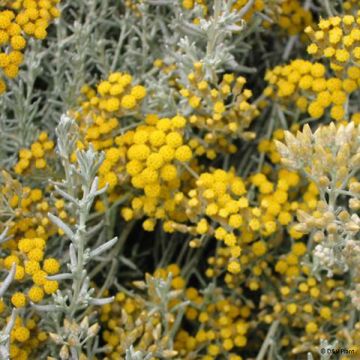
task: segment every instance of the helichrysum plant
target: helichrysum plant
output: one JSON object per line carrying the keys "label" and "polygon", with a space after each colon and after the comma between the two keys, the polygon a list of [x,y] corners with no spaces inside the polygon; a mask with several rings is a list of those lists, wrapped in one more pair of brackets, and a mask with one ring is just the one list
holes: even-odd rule
{"label": "helichrysum plant", "polygon": [[360,355],[360,214],[360,118],[359,99],[360,77],[360,2],[352,0],[70,0],[0,0],[0,360],[91,360],[173,360],[357,359]]}

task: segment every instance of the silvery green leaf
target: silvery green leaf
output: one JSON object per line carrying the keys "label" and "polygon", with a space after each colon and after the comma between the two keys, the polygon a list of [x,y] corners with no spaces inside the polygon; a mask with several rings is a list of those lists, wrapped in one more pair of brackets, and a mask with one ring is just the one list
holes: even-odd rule
{"label": "silvery green leaf", "polygon": [[64,308],[66,307],[67,302],[69,298],[69,296],[68,295],[64,295],[59,289],[55,294],[53,294],[54,303],[58,305],[59,307]]}
{"label": "silvery green leaf", "polygon": [[15,323],[16,318],[18,310],[13,308],[12,312],[11,317],[5,328],[3,333],[7,335],[10,335],[10,333]]}
{"label": "silvery green leaf", "polygon": [[124,264],[128,266],[130,268],[134,270],[139,271],[139,269],[134,262],[133,262],[129,259],[121,255],[120,257],[119,255],[119,260]]}
{"label": "silvery green leaf", "polygon": [[69,273],[61,273],[63,274],[58,274],[45,277],[49,280],[51,280],[58,281],[71,279],[73,278],[73,274]]}
{"label": "silvery green leaf", "polygon": [[101,195],[106,192],[108,188],[108,184],[105,184],[105,186],[93,193],[95,197]]}
{"label": "silvery green leaf", "polygon": [[108,184],[107,184],[103,187],[100,189],[98,189],[98,184],[99,182],[98,177],[95,177],[93,181],[92,182],[90,189],[90,193],[92,197],[95,197],[101,195],[105,192],[106,192],[108,188]]}
{"label": "silvery green leaf", "polygon": [[179,328],[183,317],[185,313],[187,307],[190,303],[190,301],[185,301],[175,306],[172,310],[173,313],[177,313],[176,317],[175,322],[174,322],[170,332],[170,337],[173,339]]}
{"label": "silvery green leaf", "polygon": [[60,187],[56,185],[55,188],[56,192],[60,195],[65,199],[78,206],[78,200],[73,197],[64,191],[59,188]]}
{"label": "silvery green leaf", "polygon": [[158,6],[165,5],[172,5],[173,1],[169,0],[145,0],[145,2],[149,4]]}
{"label": "silvery green leaf", "polygon": [[13,263],[11,268],[8,274],[5,279],[2,283],[0,287],[0,298],[3,297],[4,294],[8,288],[12,281],[15,275],[16,269],[16,263]]}
{"label": "silvery green leaf", "polygon": [[77,129],[76,122],[66,114],[63,114],[57,127],[55,130],[58,140],[57,144],[58,152],[63,158],[68,158],[75,148],[76,141],[78,137],[78,131],[73,131]]}
{"label": "silvery green leaf", "polygon": [[227,28],[229,31],[234,32],[238,32],[242,30],[243,28],[243,26],[239,26],[234,24],[230,25],[228,25]]}
{"label": "silvery green leaf", "polygon": [[94,298],[89,300],[89,304],[94,305],[101,306],[107,304],[108,304],[114,301],[114,297],[112,296],[113,297],[104,298],[94,299]]}
{"label": "silvery green leaf", "polygon": [[77,264],[77,258],[75,248],[76,247],[72,244],[70,244],[69,248],[69,252],[71,268],[74,269],[76,268]]}
{"label": "silvery green leaf", "polygon": [[[90,278],[87,276],[85,276],[84,280],[81,287],[79,294],[79,297],[84,297],[85,295],[88,291],[90,282]],[[86,270],[83,270],[83,275],[87,274],[86,273]]]}
{"label": "silvery green leaf", "polygon": [[92,227],[87,229],[87,236],[90,238],[102,228],[104,224],[104,220],[101,220],[99,223]]}
{"label": "silvery green leaf", "polygon": [[109,249],[114,246],[118,239],[119,238],[115,237],[114,238],[101,245],[97,248],[91,251],[90,252],[90,258],[93,258],[100,255]]}
{"label": "silvery green leaf", "polygon": [[3,360],[9,360],[10,358],[10,333],[15,323],[16,316],[17,314],[17,310],[13,308],[11,316],[6,326],[3,331],[0,331],[0,359]]}
{"label": "silvery green leaf", "polygon": [[55,305],[42,305],[36,304],[32,302],[30,302],[31,305],[35,310],[45,312],[54,312],[61,311],[61,308],[59,306]]}
{"label": "silvery green leaf", "polygon": [[96,192],[98,188],[98,184],[99,182],[98,177],[95,177],[91,185],[90,192],[90,194],[96,194]]}
{"label": "silvery green leaf", "polygon": [[90,259],[90,248],[89,250],[88,248],[84,250],[83,257],[84,265],[88,263]]}
{"label": "silvery green leaf", "polygon": [[[1,345],[0,343],[0,359],[2,359],[6,360],[10,359],[10,355],[8,346],[4,344],[5,345]],[[4,339],[0,339],[1,342],[3,342],[7,341],[9,337],[4,337]]]}
{"label": "silvery green leaf", "polygon": [[9,229],[7,226],[1,234],[0,237],[0,244],[4,243],[10,238],[7,238],[7,234]]}
{"label": "silvery green leaf", "polygon": [[80,150],[76,151],[79,168],[78,173],[87,183],[88,186],[91,181],[92,182],[101,164],[104,159],[104,153],[99,153],[95,151],[92,145],[90,145],[87,151]]}
{"label": "silvery green leaf", "polygon": [[196,36],[205,37],[205,32],[199,29],[199,27],[192,24],[186,21],[181,21],[183,22],[180,22],[181,29],[188,35],[192,36]]}
{"label": "silvery green leaf", "polygon": [[48,216],[50,220],[62,230],[63,230],[66,235],[72,240],[74,241],[75,239],[75,235],[68,225],[64,223],[61,219],[54,215],[50,213],[48,213]]}
{"label": "silvery green leaf", "polygon": [[191,302],[189,301],[186,301],[182,302],[178,304],[171,309],[171,312],[177,312],[177,311],[187,307]]}
{"label": "silvery green leaf", "polygon": [[88,294],[91,298],[95,292],[95,289],[94,288],[90,288],[88,291]]}
{"label": "silvery green leaf", "polygon": [[126,350],[126,355],[125,360],[148,360],[152,358],[154,354],[150,353],[144,354],[144,352],[142,351],[135,351],[133,346],[131,345],[129,349]]}

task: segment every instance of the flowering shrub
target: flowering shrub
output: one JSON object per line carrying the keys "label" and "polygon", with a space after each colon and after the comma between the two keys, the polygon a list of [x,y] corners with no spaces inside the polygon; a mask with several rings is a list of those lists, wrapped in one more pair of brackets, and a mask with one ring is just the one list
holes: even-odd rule
{"label": "flowering shrub", "polygon": [[175,0],[113,1],[0,0],[0,109],[0,360],[48,359],[75,360],[93,359],[126,360],[174,359],[179,360],[358,359],[360,351],[360,217],[360,112],[358,104],[360,81],[360,10],[358,1],[276,0]]}

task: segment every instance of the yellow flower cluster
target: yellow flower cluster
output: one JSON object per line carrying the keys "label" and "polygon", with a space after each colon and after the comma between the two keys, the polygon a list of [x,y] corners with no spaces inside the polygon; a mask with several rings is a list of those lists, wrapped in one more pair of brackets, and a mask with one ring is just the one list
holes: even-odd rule
{"label": "yellow flower cluster", "polygon": [[[291,226],[293,215],[298,208],[308,209],[307,203],[301,204],[295,201],[289,202],[288,199],[290,190],[299,184],[299,176],[295,173],[284,170],[280,170],[277,183],[273,183],[262,173],[251,176],[248,180],[254,189],[258,189],[258,195],[256,201],[257,206],[250,206],[246,188],[243,180],[235,175],[233,171],[227,172],[219,168],[210,172],[202,173],[192,189],[187,192],[187,196],[181,196],[181,201],[178,206],[186,216],[181,223],[170,219],[164,223],[164,229],[169,232],[178,231],[188,233],[198,237],[191,241],[190,246],[195,247],[201,246],[204,239],[209,236],[223,242],[229,250],[220,250],[225,257],[222,266],[227,264],[228,272],[235,274],[239,273],[241,269],[242,249],[243,245],[253,242],[250,251],[256,257],[262,257],[268,250],[267,244],[257,238],[271,236],[282,226],[289,227],[289,234],[295,238],[302,237],[301,233],[296,232]],[[316,201],[317,191],[312,198],[304,196],[310,205],[316,208]],[[213,276],[222,272],[222,267],[217,271],[208,268],[207,276]]]}
{"label": "yellow flower cluster", "polygon": [[50,202],[46,199],[42,190],[38,188],[22,187],[18,181],[14,180],[7,174],[3,172],[3,178],[5,179],[5,183],[1,188],[1,197],[8,205],[9,219],[4,221],[1,225],[4,227],[9,227],[9,234],[15,238],[8,241],[3,245],[14,250],[17,246],[16,239],[23,238],[30,238],[41,237],[46,239],[53,234],[54,230],[46,215],[50,208]]}
{"label": "yellow flower cluster", "polygon": [[342,5],[345,14],[351,14],[355,16],[359,10],[360,10],[358,1],[356,0],[345,0]]}
{"label": "yellow flower cluster", "polygon": [[185,118],[181,116],[176,116],[172,118],[159,118],[153,114],[146,117],[146,125],[139,125],[136,130],[127,132],[124,137],[119,139],[120,144],[124,140],[128,141],[126,171],[131,179],[131,184],[135,191],[140,191],[140,194],[132,199],[131,208],[122,208],[122,216],[128,221],[134,217],[138,217],[145,214],[148,218],[143,224],[144,228],[149,231],[153,230],[157,219],[164,219],[168,213],[175,211],[177,200],[176,194],[179,190],[181,183],[180,178],[185,166],[189,163],[193,156],[191,148],[185,144],[184,131],[187,122]]}
{"label": "yellow flower cluster", "polygon": [[[129,180],[129,176],[126,173],[125,165],[126,161],[126,148],[123,146],[114,147],[104,150],[105,155],[105,159],[99,169],[99,187],[101,188],[108,185],[107,189],[109,194],[108,199],[111,204],[113,202],[117,200],[121,194],[122,189],[118,189],[118,187],[123,185]],[[100,199],[96,203],[96,207],[97,211],[104,211],[104,204]],[[118,144],[119,142],[117,139],[116,141]]]}
{"label": "yellow flower cluster", "polygon": [[237,150],[230,140],[241,138],[247,140],[254,138],[255,134],[247,130],[255,117],[260,114],[256,106],[247,102],[253,93],[249,90],[243,88],[246,82],[244,77],[235,77],[234,74],[225,74],[221,82],[214,84],[206,80],[202,63],[195,63],[193,72],[188,75],[188,83],[185,87],[181,88],[180,93],[188,105],[192,114],[189,118],[190,126],[200,130],[204,134],[202,139],[197,140],[193,138],[192,145],[197,154],[202,155],[206,150],[203,144],[207,144],[210,149],[206,153],[207,157],[211,159],[215,158],[217,152],[222,151],[233,153]]}
{"label": "yellow flower cluster", "polygon": [[[122,185],[129,181],[129,176],[126,172],[126,167],[127,160],[126,155],[128,148],[132,143],[132,133],[129,131],[122,135],[118,134],[122,132],[120,126],[121,119],[125,116],[131,115],[133,116],[138,115],[140,105],[143,99],[146,95],[146,90],[144,86],[131,84],[133,80],[131,75],[127,73],[114,72],[110,74],[106,80],[102,81],[96,86],[96,90],[88,85],[84,85],[81,90],[82,95],[79,99],[79,108],[70,111],[70,115],[78,122],[81,135],[77,143],[77,149],[83,149],[90,144],[97,150],[102,150],[105,154],[105,159],[98,172],[100,188],[108,184],[109,201],[112,203],[121,196],[118,190],[118,185]],[[100,199],[96,203],[96,211],[104,211],[104,204]],[[76,160],[76,155],[74,151],[71,158],[72,162]]]}
{"label": "yellow flower cluster", "polygon": [[294,242],[288,254],[282,256],[275,264],[275,272],[285,275],[289,282],[294,278],[299,276],[301,272],[300,263],[302,256],[306,254],[307,249],[304,243],[300,242]]}
{"label": "yellow flower cluster", "polygon": [[276,225],[272,222],[278,221],[280,225],[288,225],[292,219],[291,212],[298,206],[296,202],[294,203],[288,202],[291,189],[299,184],[299,176],[294,172],[289,172],[283,169],[278,172],[278,179],[276,183],[269,181],[265,175],[261,173],[255,174],[251,179],[252,184],[258,189],[259,193],[258,200],[262,215],[259,222],[256,222],[256,226],[253,226],[253,222],[249,224],[250,228],[257,228],[261,222],[265,226],[262,232],[263,235],[267,236],[276,231]]}
{"label": "yellow flower cluster", "polygon": [[[58,286],[57,282],[45,279],[48,274],[52,275],[58,272],[60,266],[58,261],[53,258],[46,258],[45,253],[46,240],[55,230],[46,215],[49,205],[47,201],[43,199],[43,192],[39,189],[31,189],[26,187],[22,189],[21,199],[17,194],[11,197],[10,201],[16,215],[8,224],[9,228],[9,233],[13,237],[3,247],[9,254],[2,259],[2,265],[9,270],[14,262],[16,266],[15,280],[23,283],[31,279],[34,285],[28,290],[27,297],[34,302],[38,302],[42,300],[45,294],[52,294],[57,290]],[[15,307],[24,307],[26,304],[26,296],[22,293],[15,293],[11,299],[12,302]]]}
{"label": "yellow flower cluster", "polygon": [[[0,326],[4,327],[9,319],[12,307],[22,309],[26,307],[30,301],[36,303],[41,302],[46,295],[53,294],[58,288],[58,282],[45,278],[56,273],[60,270],[60,262],[56,259],[45,255],[47,239],[55,234],[56,230],[47,217],[47,213],[51,208],[50,204],[42,190],[38,188],[23,187],[18,181],[14,180],[7,174],[3,172],[0,200],[0,212],[2,219],[2,223],[0,227],[1,232],[8,228],[7,234],[11,239],[2,244],[2,256],[0,260],[0,267],[9,270],[16,264],[15,274],[11,290],[6,292],[5,296],[0,302],[0,308],[1,318],[5,323],[0,320]],[[37,325],[40,319],[36,317],[27,317],[22,319],[18,317],[12,330],[11,337],[10,353],[12,359],[28,359],[35,355],[38,345],[47,339],[46,333],[37,330]],[[4,208],[5,203],[8,207]]]}
{"label": "yellow flower cluster", "polygon": [[[15,320],[15,324],[11,331],[10,336],[10,358],[18,360],[23,359],[30,359],[37,356],[37,350],[39,346],[44,343],[47,338],[47,334],[43,331],[39,331],[37,324],[39,322],[39,318],[36,316],[32,316],[26,319],[21,319],[18,315]],[[0,299],[0,310],[1,318],[0,323],[2,326],[9,321],[9,317],[4,316],[4,305]]]}
{"label": "yellow flower cluster", "polygon": [[[81,136],[77,143],[77,148],[82,149],[90,143],[95,149],[105,151],[105,160],[99,171],[99,178],[101,187],[108,184],[111,203],[118,198],[119,194],[114,191],[116,185],[125,183],[129,178],[125,169],[127,149],[134,144],[130,140],[132,132],[128,132],[125,136],[116,136],[119,132],[120,119],[125,115],[133,114],[146,94],[146,90],[143,86],[131,84],[133,78],[127,73],[111,73],[107,80],[100,82],[96,91],[88,86],[82,87],[82,94],[86,97],[79,100],[80,109],[76,111],[71,111],[71,115],[80,123]],[[36,142],[28,148],[24,148],[19,151],[19,159],[14,168],[15,174],[28,175],[36,170],[42,170],[46,168],[49,160],[55,157],[54,142],[49,139],[46,132],[41,132]],[[103,210],[104,203],[97,201],[97,207],[99,211]],[[71,158],[72,162],[76,160],[75,152]],[[109,108],[115,103],[120,105],[115,107]],[[125,141],[127,148],[121,144]]]}
{"label": "yellow flower cluster", "polygon": [[[208,258],[208,267],[205,275],[210,278],[222,276],[224,267],[228,266],[229,273],[225,273],[224,280],[228,287],[234,289],[241,284],[254,291],[267,286],[267,282],[260,279],[262,274],[270,272],[268,264],[273,261],[268,257],[272,250],[278,246],[283,241],[287,232],[292,239],[299,239],[304,235],[293,226],[294,215],[298,209],[310,210],[316,208],[318,193],[317,189],[312,183],[305,192],[301,187],[299,183],[299,176],[294,172],[290,172],[283,169],[277,173],[277,181],[270,181],[262,172],[251,177],[250,181],[253,187],[258,190],[255,202],[258,206],[250,206],[241,213],[243,224],[238,230],[237,243],[238,264],[234,263],[234,254],[236,248],[230,247],[225,234],[224,240],[227,247],[217,247],[215,255]],[[217,228],[215,232],[215,237],[224,232],[224,228]],[[246,269],[251,269],[250,275]],[[228,224],[226,228],[231,229]]]}
{"label": "yellow flower cluster", "polygon": [[[145,297],[137,294],[117,293],[113,304],[105,305],[101,311],[101,320],[105,327],[103,338],[108,347],[108,359],[124,359],[125,351],[129,344],[133,343],[135,350],[146,350],[153,353],[170,355],[189,360],[197,356],[207,360],[215,360],[220,353],[224,354],[228,360],[242,360],[241,356],[237,355],[239,349],[245,348],[247,344],[247,336],[250,325],[249,319],[254,305],[251,301],[243,301],[238,298],[226,296],[221,288],[205,289],[202,294],[194,287],[187,287],[178,265],[171,264],[164,268],[159,268],[155,270],[153,277],[147,274],[145,282],[141,281],[133,282],[136,287],[147,290]],[[171,331],[176,315],[175,309],[186,302],[185,317],[193,325],[193,332],[180,328],[175,328],[175,342],[171,348],[168,335]],[[162,301],[154,286],[160,282],[164,285],[171,273],[171,280],[166,313],[148,309]],[[165,327],[169,329],[164,333],[159,330]]]}
{"label": "yellow flower cluster", "polygon": [[72,113],[74,117],[79,123],[80,129],[84,135],[84,141],[92,143],[95,149],[104,149],[113,146],[113,138],[119,128],[119,119],[126,115],[136,115],[143,100],[147,93],[145,87],[138,85],[132,85],[133,79],[131,75],[127,73],[114,72],[110,74],[106,80],[102,81],[97,85],[96,90],[87,85],[83,86],[81,90],[83,97],[79,99],[80,110]]}
{"label": "yellow flower cluster", "polygon": [[338,121],[343,120],[346,116],[346,105],[349,95],[359,88],[360,70],[355,66],[348,67],[347,76],[344,80],[336,77],[326,77],[326,67],[320,63],[312,63],[308,61],[298,59],[293,61],[289,65],[278,66],[271,70],[267,71],[265,78],[270,85],[264,91],[265,95],[274,99],[278,99],[282,104],[287,105],[294,103],[299,110],[303,112],[307,112],[312,117],[316,119],[323,116],[327,108],[330,108],[330,117]]}
{"label": "yellow flower cluster", "polygon": [[[328,329],[332,329],[338,339],[344,339],[343,331],[345,324],[349,319],[349,303],[346,298],[344,287],[344,281],[331,279],[320,281],[312,275],[308,266],[302,264],[303,254],[307,251],[304,243],[295,243],[289,253],[277,262],[275,269],[283,275],[277,286],[281,295],[277,297],[270,293],[265,294],[261,296],[260,308],[263,309],[260,316],[261,321],[270,324],[277,320],[283,325],[297,332],[302,336],[294,337],[284,334],[280,340],[281,347],[287,352],[293,356],[304,354],[309,351],[315,352],[318,344],[322,340],[330,340]],[[335,311],[337,316],[332,316]]]}
{"label": "yellow flower cluster", "polygon": [[[59,262],[53,258],[47,258],[45,255],[45,248],[47,239],[57,231],[47,218],[47,213],[50,209],[50,204],[45,198],[42,190],[36,188],[22,187],[16,182],[11,183],[7,177],[7,184],[2,187],[2,195],[7,198],[7,201],[10,206],[8,211],[12,212],[11,218],[2,225],[9,227],[8,233],[12,238],[3,245],[3,251],[8,254],[1,259],[1,263],[4,268],[10,269],[15,262],[16,266],[15,280],[21,283],[27,283],[30,278],[34,285],[28,290],[27,297],[34,302],[38,302],[42,300],[44,293],[51,294],[57,290],[57,282],[45,279],[47,275],[57,273],[59,269]],[[26,296],[22,293],[18,293],[12,298],[12,302],[15,307],[22,307],[26,305]],[[66,212],[60,213],[60,216],[66,216]],[[61,208],[61,204],[56,203],[57,208]]]}
{"label": "yellow flower cluster", "polygon": [[134,109],[139,105],[141,101],[146,95],[146,89],[140,85],[133,85],[132,83],[133,79],[131,75],[127,73],[114,72],[109,75],[107,80],[101,81],[97,86],[96,91],[88,86],[83,87],[81,92],[86,96],[86,101],[81,104],[84,111],[89,110],[94,110],[103,111],[107,113],[115,113],[120,116]]}
{"label": "yellow flower cluster", "polygon": [[[171,358],[178,354],[173,348],[169,335],[177,314],[173,309],[181,300],[183,291],[177,291],[184,287],[185,283],[181,276],[179,267],[175,264],[171,264],[164,269],[157,269],[153,276],[146,274],[146,281],[136,282],[137,287],[141,289],[146,290],[145,295],[135,294],[131,295],[123,292],[118,292],[115,296],[115,301],[111,304],[106,305],[101,308],[101,314],[100,319],[104,326],[103,339],[107,346],[108,350],[106,359],[121,360],[125,360],[125,353],[129,346],[133,344],[135,351],[147,351],[153,354],[161,354],[165,358]],[[164,304],[155,289],[155,285],[161,281],[163,284],[168,278],[169,273],[173,274],[167,302]],[[165,312],[156,306],[161,303],[166,308]],[[152,305],[154,308],[150,311]]]}
{"label": "yellow flower cluster", "polygon": [[[304,8],[300,0],[274,0],[268,3],[263,0],[255,0],[242,18],[247,22],[252,21],[257,13],[262,13],[266,14],[265,19],[260,24],[266,29],[277,26],[285,33],[290,36],[302,33],[307,26],[311,25],[313,19],[312,14],[309,10]],[[184,9],[189,10],[193,9],[196,4],[201,6],[203,10],[203,16],[206,17],[209,13],[209,7],[211,8],[209,1],[203,0],[183,0],[182,5]],[[249,5],[247,0],[235,0],[232,5],[232,11],[240,12]],[[193,23],[197,25],[200,23],[200,18],[193,19]]]}
{"label": "yellow flower cluster", "polygon": [[179,353],[182,359],[193,359],[201,348],[205,354],[200,358],[206,360],[214,360],[219,358],[220,354],[230,360],[242,360],[239,352],[247,346],[247,334],[250,327],[248,320],[251,314],[251,310],[254,305],[250,302],[245,302],[237,297],[230,297],[226,296],[221,288],[212,289],[210,295],[205,290],[203,295],[195,288],[191,287],[186,289],[186,298],[191,302],[185,314],[186,318],[193,324],[194,328],[193,332],[189,332],[184,329],[180,330],[175,339],[174,347]]}
{"label": "yellow flower cluster", "polygon": [[20,149],[19,154],[19,159],[14,168],[15,173],[24,175],[34,171],[35,169],[42,170],[46,168],[47,164],[47,158],[50,158],[53,153],[54,146],[54,142],[48,138],[48,134],[42,131],[38,137],[37,141],[31,144],[30,148],[26,148]]}
{"label": "yellow flower cluster", "polygon": [[270,11],[271,18],[274,22],[265,21],[263,23],[264,28],[269,28],[275,24],[277,25],[290,36],[298,34],[301,34],[306,27],[312,24],[312,15],[310,11],[304,8],[300,1],[296,0],[282,0],[278,1],[274,1],[274,4],[270,4],[268,11]]}
{"label": "yellow flower cluster", "polygon": [[[83,135],[78,144],[81,149],[87,143],[91,143],[96,149],[105,151],[105,160],[99,170],[100,187],[108,185],[109,201],[114,203],[122,193],[121,185],[130,184],[131,206],[125,206],[121,212],[126,221],[146,215],[143,227],[147,230],[153,230],[157,219],[171,219],[182,222],[188,219],[175,208],[183,201],[181,179],[186,179],[188,185],[191,178],[188,171],[193,172],[195,163],[188,164],[194,155],[200,156],[205,153],[209,159],[217,155],[215,144],[232,152],[237,148],[227,140],[229,133],[235,139],[239,137],[252,138],[254,133],[244,131],[258,113],[256,107],[246,102],[252,92],[242,89],[246,79],[241,77],[237,79],[231,74],[224,75],[222,82],[211,90],[209,84],[205,81],[201,64],[195,64],[195,72],[201,79],[200,92],[206,97],[212,97],[211,106],[207,106],[205,100],[203,107],[214,120],[213,128],[208,128],[210,119],[205,121],[204,112],[194,108],[195,113],[188,120],[179,115],[172,118],[159,119],[157,115],[147,115],[144,120],[145,124],[136,126],[135,130],[128,130],[123,135],[117,136],[119,129],[119,119],[128,113],[122,105],[124,97],[135,97],[140,100],[140,94],[146,96],[145,88],[138,86],[131,87],[131,75],[116,73],[111,74],[108,79],[97,86],[97,91],[87,86],[83,87],[82,92],[87,99],[80,101],[80,110],[72,113],[78,121]],[[204,138],[208,145],[201,139],[192,138],[185,146],[184,132],[191,127],[206,131]],[[106,208],[102,201],[97,201],[96,206],[97,211],[102,211]],[[107,107],[109,102],[117,101],[121,106],[115,109]],[[165,231],[174,231],[171,222],[164,222]],[[231,108],[225,110],[225,102],[231,101]],[[124,88],[123,92],[119,92],[120,87]],[[144,194],[137,194],[140,189]]]}
{"label": "yellow flower cluster", "polygon": [[321,19],[316,27],[312,27],[310,26],[305,29],[305,33],[309,36],[312,42],[308,47],[307,50],[309,54],[317,58],[322,57],[328,58],[330,62],[330,67],[336,72],[346,71],[353,64],[358,64],[360,60],[360,28],[358,23],[360,18],[360,12],[356,16],[350,15],[336,16],[325,19]]}
{"label": "yellow flower cluster", "polygon": [[[259,237],[269,237],[278,231],[279,227],[288,227],[289,234],[294,238],[300,238],[302,234],[295,230],[292,225],[293,214],[299,209],[307,210],[316,208],[318,192],[316,188],[311,184],[303,194],[303,199],[301,203],[294,198],[295,190],[299,184],[299,176],[295,173],[283,169],[276,174],[277,180],[273,182],[268,179],[264,172],[253,175],[247,180],[257,193],[256,206],[250,206],[244,181],[235,175],[233,170],[227,172],[220,169],[214,169],[209,172],[203,172],[197,180],[192,182],[186,192],[179,188],[177,175],[177,186],[171,194],[167,191],[163,207],[156,207],[146,196],[132,199],[132,208],[123,208],[122,213],[125,218],[132,219],[137,209],[144,209],[140,215],[153,216],[164,220],[163,227],[166,232],[180,231],[197,237],[190,242],[191,247],[200,247],[205,237],[214,237],[224,243],[229,250],[222,250],[225,259],[222,264],[227,264],[229,272],[236,274],[240,272],[242,245],[254,242],[249,249],[250,253],[256,257],[262,257],[268,250],[267,244],[263,241],[259,241]],[[148,230],[154,230],[155,221],[150,218],[144,221],[144,227]],[[221,272],[221,267],[215,271],[208,269],[208,277]],[[284,134],[280,131],[277,139],[282,139]],[[280,156],[277,152],[277,162]],[[152,214],[148,209],[149,203]],[[144,166],[138,171],[143,171]],[[293,201],[289,200],[290,195]],[[140,177],[144,178],[144,174]]]}
{"label": "yellow flower cluster", "polygon": [[[58,289],[58,285],[56,281],[49,280],[45,279],[47,275],[52,275],[58,272],[60,266],[57,260],[53,258],[44,258],[44,252],[46,243],[43,238],[30,238],[32,239],[23,238],[18,243],[18,247],[17,251],[12,251],[4,260],[4,264],[5,268],[10,269],[13,263],[16,263],[16,267],[15,280],[24,281],[31,279],[34,284],[28,291],[28,298],[33,302],[40,302],[43,298],[45,294],[52,294]],[[15,293],[10,300],[15,307],[24,307],[26,304],[26,299],[24,294],[20,293]]]}
{"label": "yellow flower cluster", "polygon": [[[60,0],[18,0],[14,1],[7,1],[0,6],[0,44],[1,48],[0,55],[0,66],[4,77],[13,78],[17,76],[19,68],[23,61],[23,52],[27,44],[26,37],[32,37],[43,40],[47,35],[47,29],[53,19],[59,16],[59,11],[56,7]],[[4,92],[6,88],[4,80],[0,79],[0,93]]]}
{"label": "yellow flower cluster", "polygon": [[202,173],[196,183],[196,187],[188,192],[188,197],[184,198],[181,205],[188,218],[195,225],[185,226],[170,221],[168,225],[171,228],[182,231],[188,232],[194,235],[199,235],[200,239],[193,240],[190,245],[196,247],[201,245],[201,238],[207,236],[214,236],[218,240],[224,241],[226,245],[230,247],[233,255],[232,261],[229,264],[229,271],[236,273],[240,271],[240,266],[236,260],[239,256],[241,252],[239,241],[237,234],[244,224],[243,213],[249,206],[249,200],[244,196],[246,193],[246,188],[241,178],[237,177],[233,171],[227,172],[221,169],[217,169],[212,172],[206,172]]}

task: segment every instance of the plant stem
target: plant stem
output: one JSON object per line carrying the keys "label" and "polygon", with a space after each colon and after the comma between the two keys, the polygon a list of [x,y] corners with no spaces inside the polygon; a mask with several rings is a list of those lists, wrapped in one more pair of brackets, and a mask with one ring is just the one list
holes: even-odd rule
{"label": "plant stem", "polygon": [[265,339],[256,358],[256,360],[262,360],[265,356],[268,348],[271,344],[273,342],[273,338],[276,332],[280,322],[281,321],[277,320],[273,322],[269,329]]}

